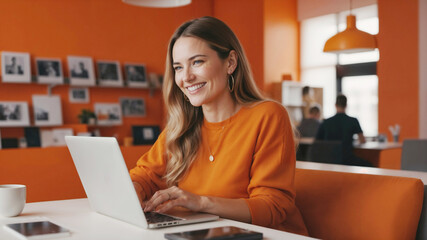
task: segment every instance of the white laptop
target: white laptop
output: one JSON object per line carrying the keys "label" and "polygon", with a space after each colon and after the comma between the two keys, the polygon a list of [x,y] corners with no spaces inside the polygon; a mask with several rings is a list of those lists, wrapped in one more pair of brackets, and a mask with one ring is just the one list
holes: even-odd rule
{"label": "white laptop", "polygon": [[196,213],[189,211],[174,211],[166,214],[160,214],[153,212],[144,213],[135,190],[129,174],[119,146],[117,140],[112,137],[95,137],[73,136],[66,136],[65,140],[72,157],[92,209],[101,214],[130,223],[143,228],[155,228],[200,222],[211,221],[218,219],[219,217],[214,215],[201,213]]}

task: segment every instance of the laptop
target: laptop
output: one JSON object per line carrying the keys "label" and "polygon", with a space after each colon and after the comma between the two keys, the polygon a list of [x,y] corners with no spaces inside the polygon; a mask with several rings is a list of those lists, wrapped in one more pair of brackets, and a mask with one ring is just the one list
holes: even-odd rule
{"label": "laptop", "polygon": [[214,215],[181,210],[174,210],[165,214],[161,214],[154,212],[144,212],[141,206],[119,146],[117,140],[111,137],[66,136],[65,140],[82,183],[92,209],[96,212],[143,228],[155,228],[209,221],[217,220],[219,217]]}

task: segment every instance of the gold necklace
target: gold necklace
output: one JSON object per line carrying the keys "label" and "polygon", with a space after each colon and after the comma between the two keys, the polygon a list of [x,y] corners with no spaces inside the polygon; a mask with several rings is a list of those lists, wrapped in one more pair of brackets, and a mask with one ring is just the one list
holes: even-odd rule
{"label": "gold necklace", "polygon": [[[225,127],[228,127],[230,125],[232,117],[236,112],[238,110],[234,110],[234,112],[227,120],[226,124],[223,126],[222,126],[220,135],[218,139],[218,140],[221,144],[221,140]],[[209,142],[208,130],[210,129],[206,129],[207,140],[207,144],[209,152],[209,161],[212,162],[215,160],[214,154],[211,150]]]}
{"label": "gold necklace", "polygon": [[[209,142],[208,130],[206,132],[207,138],[208,136],[207,140],[207,144],[210,156],[209,157],[209,161],[212,162],[215,160],[214,153],[212,153]],[[218,139],[221,140],[221,138],[225,128],[225,126],[223,126],[221,130],[221,131],[220,135]],[[221,142],[220,140],[219,142]]]}

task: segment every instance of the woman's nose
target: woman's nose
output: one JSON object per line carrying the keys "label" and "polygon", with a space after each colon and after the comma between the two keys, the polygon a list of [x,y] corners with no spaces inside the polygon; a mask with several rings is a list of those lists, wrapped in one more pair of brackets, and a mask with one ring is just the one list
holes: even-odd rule
{"label": "woman's nose", "polygon": [[191,68],[186,68],[183,73],[183,81],[185,82],[189,82],[193,81],[195,77],[192,71],[191,72]]}

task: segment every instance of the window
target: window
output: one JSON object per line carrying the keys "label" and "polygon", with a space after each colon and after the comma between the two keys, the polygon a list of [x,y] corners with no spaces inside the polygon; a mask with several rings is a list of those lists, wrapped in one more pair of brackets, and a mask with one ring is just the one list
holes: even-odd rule
{"label": "window", "polygon": [[[347,114],[358,118],[364,132],[366,136],[374,136],[378,134],[378,79],[376,75],[376,63],[379,59],[379,50],[369,52],[348,54],[337,54],[323,53],[323,46],[328,39],[339,31],[343,31],[346,26],[346,16],[350,14],[348,10],[340,13],[322,16],[305,20],[301,22],[301,82],[305,85],[323,88],[323,114],[324,118],[328,118],[336,114],[335,105],[336,94],[341,92],[347,96],[348,100]],[[357,25],[358,29],[374,34],[378,34],[378,28],[377,5],[373,5],[352,10],[352,14],[356,15]],[[342,67],[350,71],[343,74],[338,72]]]}

